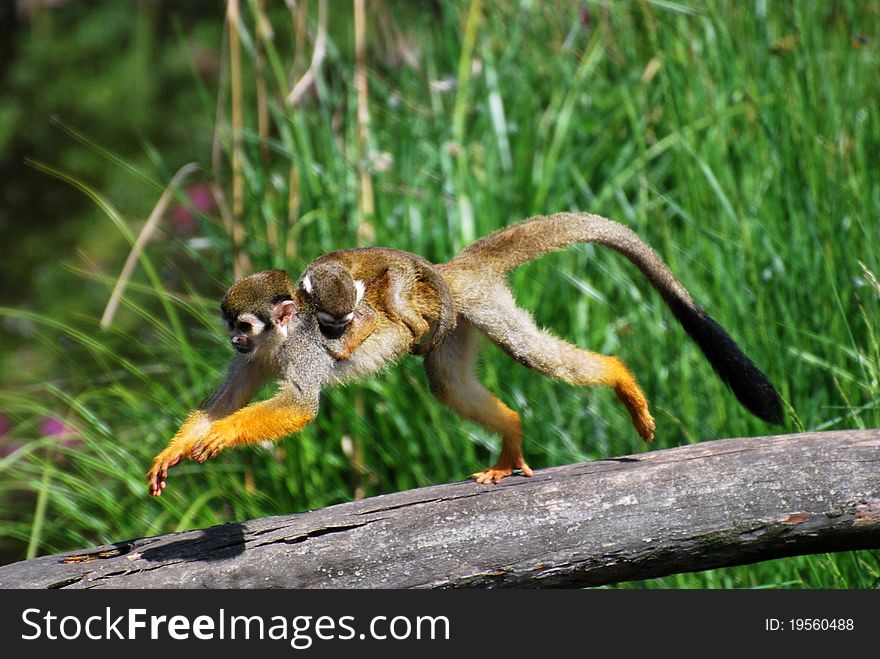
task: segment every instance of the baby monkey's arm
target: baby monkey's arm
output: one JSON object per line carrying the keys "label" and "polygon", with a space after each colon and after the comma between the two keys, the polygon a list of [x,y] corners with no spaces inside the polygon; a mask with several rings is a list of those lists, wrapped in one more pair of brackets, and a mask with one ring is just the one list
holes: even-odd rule
{"label": "baby monkey's arm", "polygon": [[369,280],[365,287],[366,291],[363,299],[354,312],[354,317],[345,330],[342,336],[327,343],[327,351],[337,360],[346,360],[375,331],[379,323],[379,314],[383,313],[390,322],[404,325],[413,334],[413,340],[417,341],[429,331],[430,326],[419,311],[413,297],[414,282],[412,273],[391,267]]}
{"label": "baby monkey's arm", "polygon": [[342,336],[337,339],[329,340],[326,347],[329,354],[338,361],[349,359],[351,355],[374,331],[378,324],[378,314],[369,303],[363,300],[354,313],[354,317],[345,330]]}
{"label": "baby monkey's arm", "polygon": [[422,338],[429,331],[430,326],[423,316],[421,306],[415,295],[416,282],[414,273],[391,268],[381,275],[383,279],[378,290],[385,292],[379,301],[384,307],[389,319],[394,322],[401,323],[412,333],[414,342]]}

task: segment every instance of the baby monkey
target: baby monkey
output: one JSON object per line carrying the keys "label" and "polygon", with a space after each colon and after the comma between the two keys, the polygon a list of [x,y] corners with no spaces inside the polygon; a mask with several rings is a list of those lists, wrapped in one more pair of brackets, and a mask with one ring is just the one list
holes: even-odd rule
{"label": "baby monkey", "polygon": [[416,342],[411,351],[423,356],[434,350],[455,325],[456,316],[447,284],[430,263],[414,254],[386,248],[361,248],[335,251],[320,257],[307,267],[300,281],[300,288],[314,306],[321,334],[327,339],[325,346],[330,355],[338,361],[349,359],[354,351],[376,330],[382,313],[391,323],[403,324]]}

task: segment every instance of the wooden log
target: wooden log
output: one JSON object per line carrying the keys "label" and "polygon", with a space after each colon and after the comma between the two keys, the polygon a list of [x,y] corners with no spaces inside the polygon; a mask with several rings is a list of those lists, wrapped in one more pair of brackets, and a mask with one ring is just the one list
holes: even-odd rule
{"label": "wooden log", "polygon": [[0,588],[166,588],[171,587],[398,588],[591,586],[810,553],[880,547],[880,430],[853,430],[711,441],[671,449],[536,471],[533,478],[512,477],[493,487],[464,482],[410,490],[303,513],[253,520],[42,557],[0,567]]}

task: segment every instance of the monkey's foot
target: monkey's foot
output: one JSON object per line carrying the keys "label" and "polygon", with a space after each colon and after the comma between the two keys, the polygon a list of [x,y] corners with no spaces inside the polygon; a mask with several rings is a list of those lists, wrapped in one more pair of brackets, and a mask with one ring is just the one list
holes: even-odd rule
{"label": "monkey's foot", "polygon": [[470,476],[475,479],[478,484],[497,484],[504,478],[512,475],[515,469],[519,469],[525,477],[531,477],[534,473],[524,460],[520,459],[515,466],[506,466],[501,464],[497,464],[493,467],[487,468]]}
{"label": "monkey's foot", "polygon": [[639,410],[631,412],[631,417],[634,427],[642,438],[646,441],[652,441],[654,438],[654,431],[656,428],[655,422],[647,407],[645,407]]}
{"label": "monkey's foot", "polygon": [[151,496],[160,496],[163,490],[166,486],[166,481],[169,469],[177,465],[186,457],[186,453],[178,449],[173,450],[166,450],[156,456],[150,469],[147,476]]}

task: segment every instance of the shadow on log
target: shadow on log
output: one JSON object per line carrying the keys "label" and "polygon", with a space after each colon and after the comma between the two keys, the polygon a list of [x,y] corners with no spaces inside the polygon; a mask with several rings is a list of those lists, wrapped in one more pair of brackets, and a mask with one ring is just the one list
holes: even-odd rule
{"label": "shadow on log", "polygon": [[409,588],[590,586],[747,563],[799,554],[880,547],[880,429],[720,440],[631,456],[540,470],[532,478],[512,477],[497,486],[480,486],[468,481],[395,493],[309,512],[228,524],[204,530],[133,540],[66,554],[47,556],[0,567],[0,588],[125,588],[222,587],[227,588],[302,587]]}

